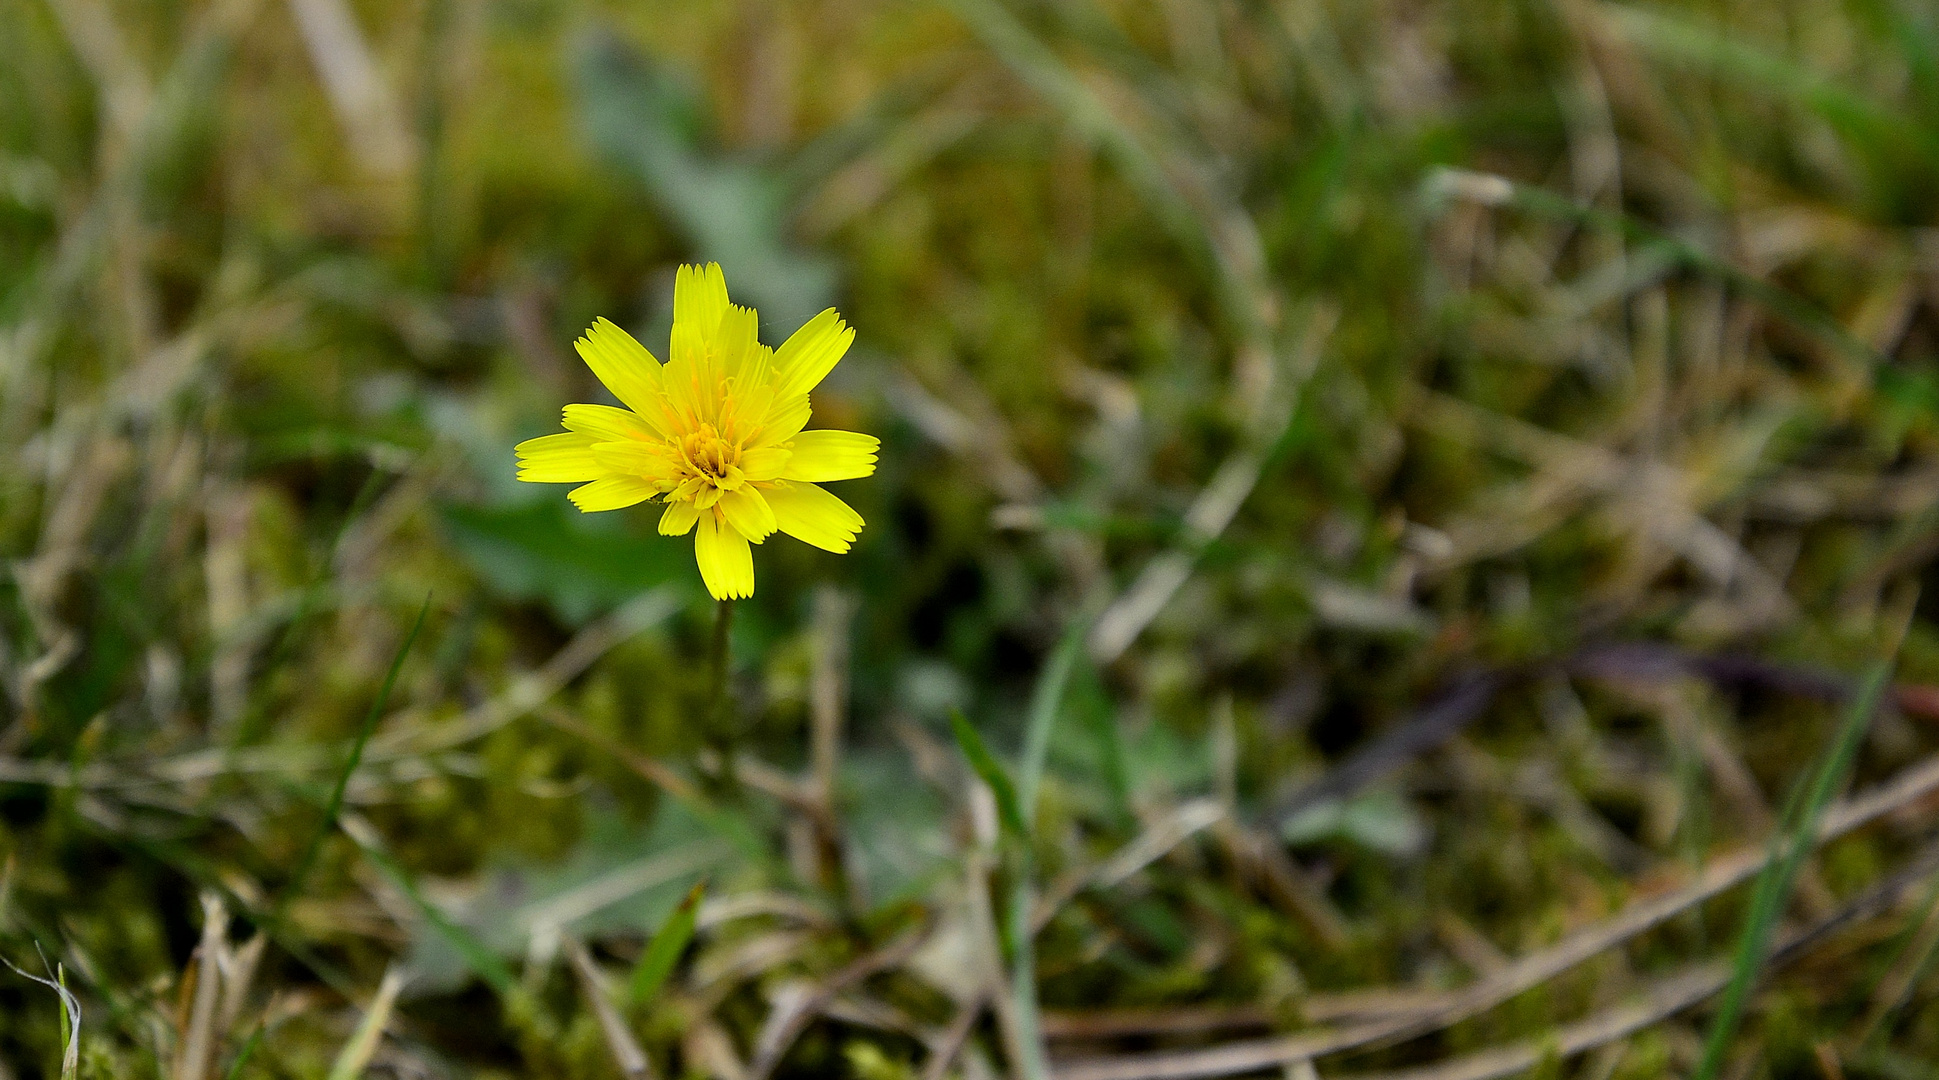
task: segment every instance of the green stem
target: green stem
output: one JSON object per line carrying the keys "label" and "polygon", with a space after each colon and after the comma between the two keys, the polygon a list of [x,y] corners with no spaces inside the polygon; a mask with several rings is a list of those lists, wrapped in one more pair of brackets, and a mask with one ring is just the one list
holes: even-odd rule
{"label": "green stem", "polygon": [[722,780],[730,790],[735,786],[733,713],[728,692],[730,669],[730,636],[734,606],[731,599],[718,600],[710,657],[712,678],[706,715],[710,736],[720,754]]}

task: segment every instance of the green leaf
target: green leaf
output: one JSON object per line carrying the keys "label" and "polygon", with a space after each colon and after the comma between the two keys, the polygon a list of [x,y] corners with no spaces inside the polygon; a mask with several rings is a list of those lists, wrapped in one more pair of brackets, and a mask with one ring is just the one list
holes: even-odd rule
{"label": "green leaf", "polygon": [[972,767],[994,794],[1002,826],[1020,838],[1027,838],[1030,832],[1022,813],[1015,786],[1007,772],[991,752],[978,733],[959,709],[951,709],[951,723],[955,737]]}
{"label": "green leaf", "polygon": [[650,1000],[666,980],[695,933],[698,907],[708,884],[704,879],[697,882],[651,940],[630,977],[627,997],[629,1004],[637,1006]]}
{"label": "green leaf", "polygon": [[684,581],[691,573],[691,544],[637,534],[624,527],[624,520],[589,519],[568,505],[561,489],[551,497],[512,507],[444,506],[441,515],[445,533],[454,546],[498,594],[515,599],[545,600],[567,623],[580,623],[630,600],[649,587],[670,581]]}

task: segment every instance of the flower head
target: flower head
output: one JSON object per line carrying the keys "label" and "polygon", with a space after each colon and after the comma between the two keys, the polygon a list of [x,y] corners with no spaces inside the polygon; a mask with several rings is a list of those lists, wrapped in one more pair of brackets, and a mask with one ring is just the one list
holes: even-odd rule
{"label": "flower head", "polygon": [[676,537],[695,530],[697,563],[710,593],[719,600],[751,596],[754,580],[751,548],[778,530],[829,552],[845,552],[865,522],[856,512],[817,483],[868,476],[874,471],[879,440],[866,434],[829,430],[802,431],[810,415],[809,393],[844,355],[854,335],[832,308],[811,319],[775,351],[757,341],[755,310],[730,304],[720,267],[681,266],[676,277],[669,359],[665,366],[621,328],[602,318],[576,344],[580,356],[626,408],[583,403],[564,406],[564,432],[519,443],[519,480],[583,484],[568,495],[583,512],[613,510],[659,497],[665,504],[658,531]]}

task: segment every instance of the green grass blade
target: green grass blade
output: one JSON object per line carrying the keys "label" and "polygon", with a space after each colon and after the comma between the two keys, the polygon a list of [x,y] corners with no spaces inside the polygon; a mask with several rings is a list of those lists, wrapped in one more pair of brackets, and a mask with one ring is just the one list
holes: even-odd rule
{"label": "green grass blade", "polygon": [[1082,650],[1089,625],[1085,620],[1075,620],[1048,660],[1034,688],[1023,754],[1018,773],[1016,788],[1019,809],[1026,822],[1032,820],[1037,794],[1045,767],[1051,735],[1075,664]]}
{"label": "green grass blade", "polygon": [[1819,115],[1855,145],[1866,150],[1885,149],[1911,153],[1927,169],[1939,169],[1939,136],[1914,118],[1846,88],[1792,59],[1772,54],[1726,34],[1722,28],[1707,27],[1633,7],[1608,8],[1615,25],[1632,41],[1666,60],[1708,68],[1741,84],[1795,100]]}
{"label": "green grass blade", "polygon": [[[1075,620],[1045,664],[1033,692],[1018,782],[1008,797],[1020,850],[1006,913],[1005,933],[1011,952],[1011,991],[1016,1030],[1017,1072],[1026,1080],[1045,1080],[1050,1075],[1041,1032],[1035,973],[1033,915],[1035,907],[1034,854],[1030,846],[1036,804],[1051,738],[1073,670],[1082,652],[1089,628],[1087,621]],[[997,781],[1007,786],[1009,780],[959,712],[952,717],[960,743],[998,797],[1000,813],[1007,795]]]}
{"label": "green grass blade", "polygon": [[[382,481],[393,474],[383,469],[375,469],[360,488],[344,516],[317,572],[302,592],[296,609],[277,635],[264,667],[268,671],[277,671],[291,655],[302,630],[318,611],[331,583],[330,568],[346,537],[383,487]],[[229,745],[231,752],[249,745],[260,739],[268,711],[266,700],[259,694],[250,704],[236,724]]]}
{"label": "green grass blade", "polygon": [[1049,1070],[1042,1033],[1036,984],[1032,923],[1035,904],[1035,892],[1031,880],[1034,875],[1034,861],[1027,849],[1020,863],[1012,890],[1007,918],[1013,951],[1011,978],[1011,993],[1017,1033],[1019,1060],[1015,1065],[1023,1080],[1048,1080]]}
{"label": "green grass blade", "polygon": [[649,1001],[664,983],[695,933],[698,908],[708,883],[704,880],[697,882],[651,940],[630,977],[627,998],[630,1005],[637,1006]]}
{"label": "green grass blade", "polygon": [[1188,197],[1138,131],[1134,131],[1116,115],[1103,98],[1059,54],[999,0],[945,0],[946,5],[1005,66],[1063,117],[1073,130],[1107,156],[1153,214],[1154,219],[1193,262],[1213,273],[1226,314],[1235,326],[1249,327],[1255,319],[1243,297],[1247,287],[1234,279],[1218,258],[1218,245],[1208,225],[1208,215]]}
{"label": "green grass blade", "polygon": [[366,858],[409,899],[429,925],[457,951],[474,973],[483,979],[502,996],[509,996],[516,991],[516,981],[510,967],[486,945],[429,900],[401,865],[377,844],[375,838],[347,828],[345,832],[362,850]]}
{"label": "green grass blade", "polygon": [[[58,995],[64,1047],[61,1080],[72,1080],[78,1074],[78,1058],[81,1027],[81,1014],[78,1001],[65,984],[64,969],[56,969],[54,978],[46,978],[28,973],[0,956],[0,962],[20,976],[50,989]],[[43,966],[47,962],[42,954]]]}
{"label": "green grass blade", "polygon": [[257,1049],[265,1035],[265,1026],[259,1023],[238,1051],[236,1057],[224,1075],[224,1080],[240,1080],[242,1071]]}
{"label": "green grass blade", "polygon": [[323,822],[311,839],[285,888],[277,910],[278,922],[289,901],[299,894],[326,838],[336,828],[350,780],[361,761],[366,745],[385,709],[404,662],[421,630],[431,604],[428,594],[409,632],[395,654],[392,663],[339,773],[325,808]]}
{"label": "green grass blade", "polygon": [[1843,784],[1890,679],[1892,661],[1879,660],[1866,672],[1824,757],[1802,791],[1795,814],[1788,813],[1784,829],[1758,882],[1735,956],[1733,970],[1708,1036],[1694,1080],[1715,1080],[1769,950],[1771,937],[1805,861],[1814,849],[1815,832],[1823,810]]}
{"label": "green grass blade", "polygon": [[1017,791],[1008,773],[988,748],[975,728],[959,710],[952,710],[951,723],[954,736],[973,769],[994,794],[1001,825],[1021,840],[1029,837],[1030,829],[1022,813]]}

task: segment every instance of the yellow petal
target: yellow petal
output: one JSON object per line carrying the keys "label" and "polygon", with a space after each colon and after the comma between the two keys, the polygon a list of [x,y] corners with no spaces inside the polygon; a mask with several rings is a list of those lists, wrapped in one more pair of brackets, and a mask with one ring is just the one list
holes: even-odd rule
{"label": "yellow petal", "polygon": [[718,373],[723,378],[732,378],[739,375],[750,355],[758,353],[758,316],[755,309],[729,304],[721,317],[713,339],[713,350],[719,364]]}
{"label": "yellow petal", "polygon": [[777,530],[775,515],[761,494],[753,488],[744,486],[724,493],[718,505],[728,524],[749,541],[758,544]]}
{"label": "yellow petal", "polygon": [[530,482],[581,483],[597,479],[605,473],[591,455],[592,437],[581,433],[567,432],[523,441],[515,447],[518,460],[517,479]]}
{"label": "yellow petal", "polygon": [[809,396],[804,393],[785,399],[779,399],[770,407],[766,421],[757,432],[753,433],[747,445],[755,447],[771,446],[791,439],[803,429],[811,414]]}
{"label": "yellow petal", "polygon": [[623,329],[602,317],[575,343],[576,349],[597,377],[620,401],[640,415],[651,426],[659,429],[661,367],[657,359]]}
{"label": "yellow petal", "polygon": [[864,523],[862,517],[840,499],[812,483],[798,482],[782,482],[767,488],[763,493],[781,531],[812,545],[837,553],[846,552]]}
{"label": "yellow petal", "polygon": [[792,455],[781,475],[781,479],[805,481],[832,481],[864,477],[874,473],[880,441],[872,435],[834,430],[801,431],[792,441]]}
{"label": "yellow petal", "polygon": [[672,358],[663,370],[663,386],[669,415],[675,418],[680,430],[684,432],[703,422],[713,422],[718,395],[718,380],[709,375],[711,365],[697,336],[689,329],[676,325],[672,337]]}
{"label": "yellow petal", "polygon": [[646,500],[657,494],[656,488],[645,481],[632,477],[614,476],[600,479],[571,491],[568,496],[583,512],[595,512],[623,508]]}
{"label": "yellow petal", "polygon": [[704,581],[711,595],[721,600],[750,597],[754,588],[753,561],[748,541],[737,531],[723,522],[717,514],[707,513],[700,516],[696,536],[696,558]]}
{"label": "yellow petal", "polygon": [[640,416],[627,410],[596,404],[571,404],[563,408],[563,425],[571,431],[593,436],[595,442],[654,439],[656,435]]}
{"label": "yellow petal", "polygon": [[672,486],[675,474],[674,464],[667,455],[663,444],[627,440],[616,442],[597,442],[590,450],[592,460],[606,472],[641,478],[655,485],[657,491]]}
{"label": "yellow petal", "polygon": [[738,391],[744,395],[757,391],[767,394],[770,401],[772,395],[773,359],[774,351],[756,340],[747,353],[742,365],[736,374]]}
{"label": "yellow petal", "polygon": [[668,536],[681,536],[693,530],[700,512],[693,501],[677,501],[669,503],[658,524],[658,533]]}
{"label": "yellow petal", "polygon": [[746,480],[756,482],[768,481],[779,478],[791,455],[791,451],[780,447],[763,447],[743,451],[740,458],[740,467]]}
{"label": "yellow petal", "polygon": [[717,262],[704,265],[681,265],[676,274],[674,296],[674,325],[688,327],[704,341],[712,339],[729,304],[723,273]]}
{"label": "yellow petal", "polygon": [[794,333],[777,352],[773,361],[777,376],[775,387],[777,399],[808,393],[817,385],[844,355],[853,339],[855,333],[843,323],[833,308],[822,312]]}

